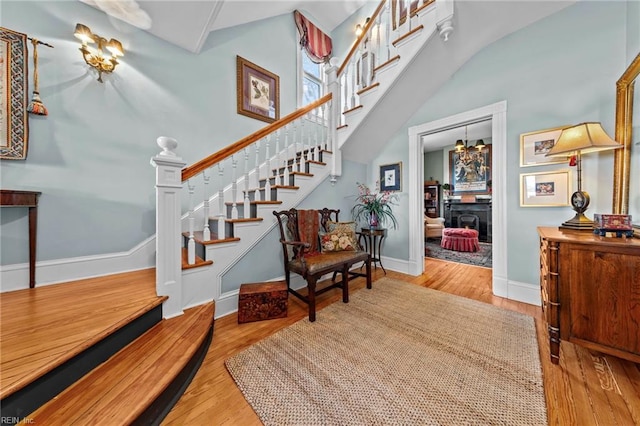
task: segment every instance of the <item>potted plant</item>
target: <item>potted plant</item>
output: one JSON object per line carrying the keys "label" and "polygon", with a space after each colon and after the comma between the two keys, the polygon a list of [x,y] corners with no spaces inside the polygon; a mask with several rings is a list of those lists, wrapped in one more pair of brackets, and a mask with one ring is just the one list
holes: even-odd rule
{"label": "potted plant", "polygon": [[392,224],[394,229],[397,229],[397,221],[393,213],[392,206],[397,203],[397,196],[389,191],[379,192],[372,192],[365,184],[357,183],[359,194],[356,198],[356,203],[351,211],[353,219],[361,222],[366,221],[371,228],[375,228],[384,225],[387,221]]}

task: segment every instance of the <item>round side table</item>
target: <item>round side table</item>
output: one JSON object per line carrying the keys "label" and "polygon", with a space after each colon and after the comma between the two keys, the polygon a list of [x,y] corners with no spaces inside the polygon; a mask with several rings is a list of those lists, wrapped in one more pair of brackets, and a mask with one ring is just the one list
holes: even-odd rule
{"label": "round side table", "polygon": [[[359,244],[364,247],[365,251],[368,251],[371,257],[371,261],[377,269],[377,264],[379,264],[386,276],[386,271],[383,266],[381,260],[381,251],[382,243],[387,234],[387,228],[361,228],[359,235]],[[362,244],[362,240],[364,240],[364,245]]]}

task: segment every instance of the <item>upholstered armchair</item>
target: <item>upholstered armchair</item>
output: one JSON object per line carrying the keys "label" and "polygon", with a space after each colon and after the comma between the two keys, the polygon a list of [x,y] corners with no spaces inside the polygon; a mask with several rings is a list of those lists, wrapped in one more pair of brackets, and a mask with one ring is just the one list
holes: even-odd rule
{"label": "upholstered armchair", "polygon": [[424,218],[424,230],[425,238],[442,238],[442,232],[445,227],[444,225],[445,219],[440,217],[434,218],[429,217],[425,215]]}

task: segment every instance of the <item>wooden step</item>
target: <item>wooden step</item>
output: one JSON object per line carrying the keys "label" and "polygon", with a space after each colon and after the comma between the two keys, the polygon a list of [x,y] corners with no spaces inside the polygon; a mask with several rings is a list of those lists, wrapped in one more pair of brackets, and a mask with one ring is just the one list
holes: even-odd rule
{"label": "wooden step", "polygon": [[[195,262],[192,266],[188,262],[188,251],[186,248],[182,248],[181,253],[182,251],[181,262],[181,269],[184,270],[197,268],[207,266],[213,264],[213,260],[205,260],[198,256],[195,257]],[[184,233],[184,234],[188,239],[188,233]],[[195,239],[195,232],[194,237]],[[202,234],[202,232],[199,233]]]}
{"label": "wooden step", "polygon": [[167,297],[157,297],[155,287],[155,269],[142,270],[4,293],[0,299],[2,331],[0,335],[0,368],[2,372],[0,383],[0,393],[3,416],[23,416],[41,405],[145,332],[162,319],[162,303]]}
{"label": "wooden step", "polygon": [[[212,337],[214,320],[214,302],[184,311],[184,315],[164,320],[66,390],[56,398],[27,416],[33,424],[51,425],[58,424],[100,424],[123,425],[135,423],[155,424],[164,418],[184,391],[204,358]],[[174,393],[178,388],[178,395],[168,395],[167,392]]]}

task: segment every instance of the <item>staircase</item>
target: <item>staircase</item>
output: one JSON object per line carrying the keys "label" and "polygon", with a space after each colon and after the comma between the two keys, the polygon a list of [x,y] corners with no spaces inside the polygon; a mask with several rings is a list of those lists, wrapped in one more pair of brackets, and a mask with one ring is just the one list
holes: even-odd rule
{"label": "staircase", "polygon": [[[341,175],[342,152],[349,144],[350,135],[361,126],[362,121],[387,94],[418,52],[438,33],[446,41],[452,30],[453,0],[420,0],[409,10],[401,8],[406,3],[382,0],[342,65],[333,63],[327,68],[328,94],[321,99],[277,121],[187,168],[178,155],[178,141],[161,136],[157,141],[163,151],[151,160],[157,170],[157,230],[156,234],[157,294],[169,297],[162,307],[165,318],[180,315],[183,309],[199,305],[213,299],[220,317],[237,310],[238,289],[222,292],[222,277],[253,247],[273,229],[276,222],[271,212],[295,207],[322,182]],[[179,202],[183,185],[188,193],[187,212],[183,214]]]}

